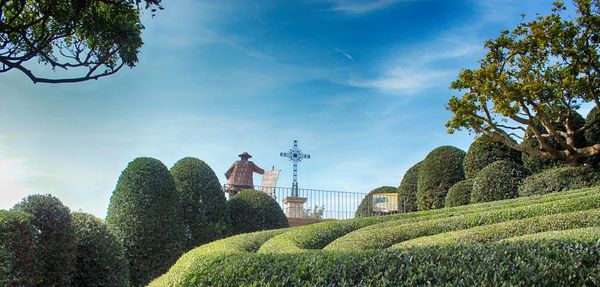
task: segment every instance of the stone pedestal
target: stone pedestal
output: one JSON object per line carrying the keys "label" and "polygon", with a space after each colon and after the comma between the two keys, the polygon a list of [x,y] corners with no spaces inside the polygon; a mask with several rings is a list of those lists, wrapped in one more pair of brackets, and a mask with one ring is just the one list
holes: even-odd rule
{"label": "stone pedestal", "polygon": [[285,213],[288,218],[304,218],[304,204],[307,200],[307,198],[299,197],[285,197],[283,201],[285,209],[284,210]]}

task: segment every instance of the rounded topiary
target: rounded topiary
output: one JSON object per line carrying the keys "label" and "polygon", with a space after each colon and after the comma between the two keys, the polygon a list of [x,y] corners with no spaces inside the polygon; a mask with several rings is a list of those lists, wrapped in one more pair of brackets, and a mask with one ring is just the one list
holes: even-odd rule
{"label": "rounded topiary", "polygon": [[445,207],[449,207],[465,205],[469,204],[471,199],[471,195],[473,187],[474,179],[467,179],[457,183],[450,188],[447,194],[445,201]]}
{"label": "rounded topiary", "polygon": [[186,251],[202,244],[218,239],[223,236],[226,230],[226,199],[222,188],[216,175],[209,165],[198,158],[187,157],[180,160],[172,167],[170,171],[173,176],[180,203],[180,207],[182,214],[185,227]]}
{"label": "rounded topiary", "polygon": [[455,147],[449,146],[443,146],[437,148],[430,152],[421,164],[417,184],[417,198],[418,208],[421,210],[435,209],[444,207],[444,202],[448,189],[457,182],[464,179],[464,174],[462,165],[465,154],[465,152]]}
{"label": "rounded topiary", "polygon": [[466,179],[474,178],[477,174],[480,171],[488,165],[499,160],[505,160],[512,161],[516,163],[521,163],[521,152],[513,149],[502,143],[493,140],[487,136],[484,135],[477,138],[470,146],[464,158],[463,165]]}
{"label": "rounded topiary", "polygon": [[72,276],[76,252],[76,240],[75,233],[72,226],[72,218],[69,208],[63,205],[59,199],[49,194],[45,195],[36,194],[29,196],[19,203],[14,206],[13,210],[30,214],[30,223],[34,231],[34,244],[38,261],[38,272],[41,278],[40,286],[70,286],[72,281]]}
{"label": "rounded topiary", "polygon": [[[357,208],[355,213],[355,217],[366,217],[374,215],[373,208],[373,195],[383,193],[391,193],[398,194],[398,188],[390,186],[383,186],[372,190],[365,196]],[[399,197],[397,197],[396,200],[397,207],[401,208],[400,207]]]}
{"label": "rounded topiary", "polygon": [[130,274],[130,283],[134,286],[146,285],[152,279],[163,273],[171,266],[181,253],[184,236],[183,225],[179,210],[179,201],[175,188],[173,178],[163,163],[156,159],[144,157],[140,157],[129,163],[127,167],[121,174],[110,201],[106,222],[109,229],[122,243],[129,264]]}
{"label": "rounded topiary", "polygon": [[39,280],[37,266],[37,259],[35,255],[35,248],[33,242],[33,230],[30,224],[30,216],[26,213],[14,211],[0,210],[0,286],[38,286]]}
{"label": "rounded topiary", "polygon": [[600,185],[600,171],[597,170],[590,167],[567,167],[566,166],[546,170],[540,173],[527,177],[523,182],[519,189],[519,196],[525,196],[558,192],[575,189],[595,186]]}
{"label": "rounded topiary", "polygon": [[417,184],[421,161],[407,170],[402,180],[398,189],[400,203],[399,208],[401,212],[410,212],[418,210],[417,199]]}
{"label": "rounded topiary", "polygon": [[527,175],[527,171],[521,165],[508,161],[503,160],[492,163],[482,170],[474,180],[472,193],[471,194],[471,203],[483,202],[499,200],[513,198],[518,196],[518,189],[523,180]]}
{"label": "rounded topiary", "polygon": [[[600,113],[597,107],[594,107],[589,113],[586,118],[586,124],[593,121],[597,121],[591,127],[585,130],[584,134],[586,141],[587,145],[589,146],[600,143],[600,120],[597,118],[600,118]],[[597,155],[590,158],[588,162],[596,166],[600,163],[600,155]]]}
{"label": "rounded topiary", "polygon": [[243,190],[228,201],[227,204],[230,226],[230,234],[235,234],[289,227],[287,218],[278,203],[266,193],[254,190]]}

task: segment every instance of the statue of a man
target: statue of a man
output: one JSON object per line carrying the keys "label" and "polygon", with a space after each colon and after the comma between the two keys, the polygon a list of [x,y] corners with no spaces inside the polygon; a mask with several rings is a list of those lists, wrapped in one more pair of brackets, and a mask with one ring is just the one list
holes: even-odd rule
{"label": "statue of a man", "polygon": [[253,178],[253,172],[260,174],[264,174],[264,170],[259,167],[251,161],[248,160],[253,156],[245,152],[239,155],[238,155],[241,159],[234,162],[225,174],[227,179],[226,192],[233,196],[243,189],[254,189]]}

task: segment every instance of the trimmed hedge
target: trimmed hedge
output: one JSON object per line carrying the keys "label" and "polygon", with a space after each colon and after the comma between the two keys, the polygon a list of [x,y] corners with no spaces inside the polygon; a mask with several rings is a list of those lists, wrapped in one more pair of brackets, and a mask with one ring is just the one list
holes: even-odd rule
{"label": "trimmed hedge", "polygon": [[[227,255],[211,256],[198,260],[187,258],[178,262],[169,273],[154,282],[149,286],[365,286],[478,286],[483,283],[490,286],[593,286],[600,281],[600,248],[594,244],[559,242],[525,242],[517,244],[508,242],[489,244],[473,244],[447,247],[419,248],[408,250],[389,250],[366,252],[308,252],[296,254],[268,254],[240,253]],[[174,271],[180,265],[187,265],[181,272]]]}
{"label": "trimmed hedge", "polygon": [[400,205],[399,208],[407,212],[412,212],[418,210],[417,199],[417,183],[420,169],[421,161],[407,170],[400,184],[398,189]]}
{"label": "trimmed hedge", "polygon": [[476,139],[470,146],[464,158],[463,164],[465,176],[468,179],[475,178],[480,171],[487,166],[492,163],[499,160],[505,160],[521,164],[521,154],[520,152],[509,147],[502,143],[493,140],[487,136],[483,135]]}
{"label": "trimmed hedge", "polygon": [[[374,194],[387,193],[394,193],[398,194],[398,188],[390,186],[383,186],[374,189],[367,194],[363,199],[360,204],[359,204],[355,213],[355,217],[366,217],[375,215],[373,211],[373,204],[372,202]],[[400,198],[398,195],[398,207],[400,207]]]}
{"label": "trimmed hedge", "polygon": [[176,260],[180,256],[183,245],[184,233],[182,222],[178,206],[179,202],[174,183],[173,178],[164,164],[155,158],[140,157],[129,163],[127,167],[121,174],[110,201],[106,222],[109,229],[119,240],[123,244],[124,250],[130,266],[130,282],[132,286],[146,285],[151,279],[165,272]]}
{"label": "trimmed hedge", "polygon": [[73,279],[73,286],[89,287],[100,286],[129,286],[129,265],[125,256],[123,247],[116,237],[109,232],[105,224],[98,218],[92,215],[76,211],[73,215],[73,223],[77,238],[77,254]]}
{"label": "trimmed hedge", "polygon": [[226,199],[220,183],[215,173],[208,164],[198,158],[186,157],[174,164],[170,171],[173,176],[185,227],[185,251],[222,237],[226,232]]}
{"label": "trimmed hedge", "polygon": [[519,196],[525,196],[558,192],[580,188],[590,187],[600,185],[600,171],[594,169],[590,167],[582,167],[562,167],[549,169],[534,175],[527,177],[519,188]]}
{"label": "trimmed hedge", "polygon": [[[584,134],[585,139],[588,146],[593,144],[600,143],[600,121],[597,122],[585,131]],[[590,122],[596,120],[600,117],[600,113],[597,107],[594,107],[588,114],[586,118],[586,122]],[[600,162],[600,155],[597,155],[590,158],[588,162],[595,166],[598,166]]]}
{"label": "trimmed hedge", "polygon": [[579,228],[564,230],[555,230],[542,232],[523,235],[509,238],[500,241],[554,241],[558,240],[569,241],[592,243],[598,242],[600,239],[600,227],[589,227],[585,228]]}
{"label": "trimmed hedge", "polygon": [[428,236],[402,242],[391,247],[400,249],[422,247],[470,243],[485,243],[518,236],[554,230],[566,230],[575,228],[594,227],[600,227],[600,209],[587,210],[547,215],[515,220],[475,227],[472,228]]}
{"label": "trimmed hedge", "polygon": [[39,286],[70,286],[72,282],[72,276],[74,269],[76,250],[76,238],[74,230],[72,226],[72,217],[69,208],[63,205],[59,199],[49,194],[45,195],[36,194],[29,196],[19,203],[14,206],[12,210],[28,213],[30,216],[30,223],[34,232],[33,235],[35,250],[38,261],[37,271],[41,279]]}
{"label": "trimmed hedge", "polygon": [[518,189],[522,181],[527,175],[527,171],[520,165],[513,162],[501,160],[493,163],[484,168],[476,177],[473,184],[471,196],[471,203],[483,202],[514,198],[518,196]]}
{"label": "trimmed hedge", "polygon": [[23,212],[0,210],[0,286],[36,286],[40,279],[37,272],[37,261],[33,239],[33,231],[30,225],[30,216]]}
{"label": "trimmed hedge", "polygon": [[495,210],[491,210],[488,212],[472,213],[463,215],[429,220],[407,224],[377,228],[374,226],[368,229],[357,230],[337,239],[325,247],[324,250],[341,251],[381,249],[386,248],[400,242],[425,236],[470,228],[478,226],[519,219],[534,217],[544,215],[592,209],[600,207],[600,194],[596,193],[588,196],[580,197],[573,199],[568,199],[518,207]]}
{"label": "trimmed hedge", "polygon": [[457,183],[450,188],[446,197],[445,202],[445,207],[451,207],[465,205],[469,204],[471,200],[471,195],[473,187],[474,179],[467,179]]}
{"label": "trimmed hedge", "polygon": [[444,202],[448,189],[457,182],[464,179],[464,174],[462,164],[465,154],[465,152],[455,147],[449,146],[443,146],[435,149],[429,153],[421,164],[417,184],[417,200],[419,210],[435,209],[444,207]]}
{"label": "trimmed hedge", "polygon": [[287,218],[278,203],[266,193],[254,190],[243,190],[227,202],[227,206],[229,215],[230,231],[231,235],[242,233],[252,232],[256,231],[289,227]]}

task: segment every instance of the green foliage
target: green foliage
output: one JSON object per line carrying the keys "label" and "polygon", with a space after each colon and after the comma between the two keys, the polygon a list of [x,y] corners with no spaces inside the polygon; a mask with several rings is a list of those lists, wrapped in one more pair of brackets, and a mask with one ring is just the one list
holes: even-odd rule
{"label": "green foliage", "polygon": [[465,152],[455,147],[449,146],[443,146],[437,148],[430,152],[420,166],[417,184],[417,196],[418,208],[421,210],[435,209],[444,207],[444,201],[449,188],[456,183],[464,179],[464,174],[462,165],[465,154]]}
{"label": "green foliage", "polygon": [[147,284],[150,280],[166,271],[180,255],[183,246],[184,234],[181,216],[179,210],[179,202],[173,178],[162,162],[153,158],[141,157],[129,163],[127,167],[121,174],[111,199],[106,220],[107,227],[119,240],[123,244],[125,255],[129,263],[130,275],[130,283],[134,286],[141,286]]}
{"label": "green foliage", "polygon": [[237,234],[278,228],[289,227],[288,222],[286,217],[278,203],[266,193],[254,190],[243,190],[227,202],[227,206],[229,215],[230,229],[230,234]]}
{"label": "green foliage", "polygon": [[167,274],[149,286],[161,286],[479,286],[483,284],[491,286],[591,286],[600,281],[600,250],[596,244],[557,242],[526,242],[517,244],[509,242],[489,244],[473,244],[447,247],[419,248],[408,250],[388,250],[364,252],[308,252],[296,254],[269,254],[239,253],[227,255],[211,256],[198,260],[190,258],[186,261],[181,261]]}
{"label": "green foliage", "polygon": [[14,206],[12,210],[23,212],[30,215],[30,221],[33,231],[34,244],[38,260],[38,272],[41,277],[40,286],[70,286],[72,282],[72,274],[74,270],[75,257],[76,253],[76,237],[72,225],[72,218],[69,208],[63,205],[59,199],[49,194],[45,195],[36,194],[29,196],[19,203]]}
{"label": "green foliage", "polygon": [[[584,135],[587,145],[592,145],[600,143],[600,113],[598,107],[596,106],[589,112],[586,118],[586,123],[596,122],[588,128],[590,129],[585,130]],[[598,166],[600,162],[600,155],[597,155],[589,159],[590,163],[596,166]]]}
{"label": "green foliage", "polygon": [[471,202],[479,202],[492,201],[513,198],[518,196],[518,189],[521,183],[527,174],[526,170],[520,165],[512,162],[502,160],[492,163],[482,170],[474,180],[471,196]]}
{"label": "green foliage", "polygon": [[77,255],[73,280],[73,286],[89,287],[100,286],[128,286],[129,282],[129,266],[124,254],[123,247],[116,237],[109,232],[105,224],[99,219],[89,214],[78,212],[73,213],[73,224],[77,238]]}
{"label": "green foliage", "polygon": [[0,210],[0,286],[35,286],[40,278],[37,273],[36,259],[33,240],[33,231],[30,225],[30,219],[28,214],[14,211]]}
{"label": "green foliage", "polygon": [[493,140],[487,136],[483,135],[475,140],[470,146],[464,158],[463,165],[466,179],[470,179],[475,178],[479,172],[488,165],[499,160],[505,160],[517,163],[521,163],[521,154],[519,151],[512,149],[504,144]]}
{"label": "green foliage", "polygon": [[418,211],[417,198],[417,182],[418,180],[421,162],[419,162],[407,170],[402,180],[398,189],[399,196],[399,200],[401,204],[399,207],[401,211],[409,212]]}
{"label": "green foliage", "polygon": [[586,228],[578,228],[563,230],[554,230],[528,234],[509,238],[502,240],[503,241],[515,241],[519,242],[526,241],[555,241],[559,240],[575,242],[581,242],[592,243],[597,242],[600,238],[600,227],[588,227]]}
{"label": "green foliage", "polygon": [[[546,159],[538,156],[525,153],[522,153],[522,161],[525,168],[532,174],[536,174],[548,169],[564,165],[560,161],[556,160]],[[521,146],[537,149],[540,147],[539,143],[536,138],[530,137],[526,137],[521,144]]]}
{"label": "green foliage", "polygon": [[600,185],[600,172],[592,168],[580,166],[581,167],[560,167],[546,170],[540,173],[527,177],[523,182],[519,188],[519,196],[525,196],[557,192]]}
{"label": "green foliage", "polygon": [[467,179],[457,183],[450,188],[446,197],[445,202],[445,206],[448,207],[459,206],[469,204],[471,199],[471,195],[473,187],[474,179]]}
{"label": "green foliage", "polygon": [[180,208],[182,213],[184,223],[186,241],[185,250],[187,250],[222,237],[226,231],[226,198],[216,175],[209,165],[199,159],[187,157],[180,160],[172,167],[170,171],[173,176],[179,199]]}
{"label": "green foliage", "polygon": [[[355,213],[355,217],[366,217],[374,215],[373,208],[373,195],[383,193],[393,193],[398,194],[398,189],[394,187],[390,186],[383,186],[375,189],[369,192],[363,199],[357,208]],[[399,197],[398,198],[398,206],[400,206]]]}

